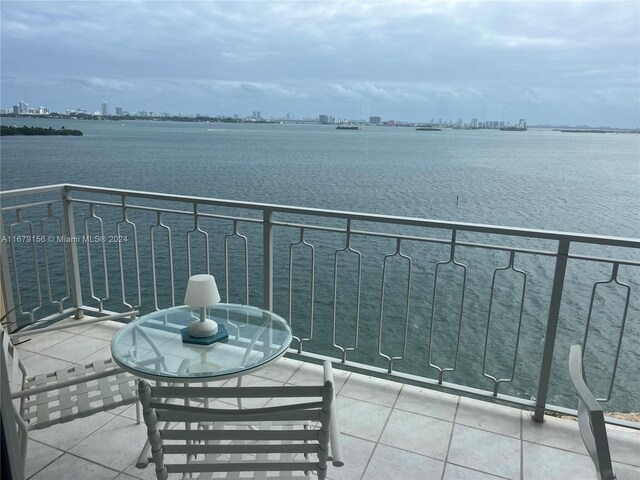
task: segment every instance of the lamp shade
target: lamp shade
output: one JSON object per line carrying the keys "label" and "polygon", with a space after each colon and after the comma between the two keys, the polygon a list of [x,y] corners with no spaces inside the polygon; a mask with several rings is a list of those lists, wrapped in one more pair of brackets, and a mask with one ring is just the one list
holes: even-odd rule
{"label": "lamp shade", "polygon": [[194,307],[200,308],[214,305],[220,302],[220,298],[215,279],[212,275],[204,274],[198,274],[190,277],[188,283],[184,301],[185,304]]}

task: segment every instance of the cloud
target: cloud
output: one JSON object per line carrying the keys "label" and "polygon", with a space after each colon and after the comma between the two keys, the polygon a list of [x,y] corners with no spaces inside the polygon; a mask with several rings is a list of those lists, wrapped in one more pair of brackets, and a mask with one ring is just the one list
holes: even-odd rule
{"label": "cloud", "polygon": [[26,23],[14,20],[9,20],[2,23],[2,33],[5,35],[12,36],[18,38],[24,38],[29,36],[33,34],[34,30]]}
{"label": "cloud", "polygon": [[[557,37],[547,37],[533,36],[515,35],[503,34],[487,31],[480,35],[479,40],[487,44],[498,46],[504,46],[509,48],[532,47],[561,47],[565,46],[569,43],[568,39]],[[581,42],[577,42],[577,46],[584,46]]]}
{"label": "cloud", "polygon": [[518,105],[525,103],[541,105],[551,118],[558,113],[557,92],[571,92],[572,100],[597,115],[596,101],[617,105],[619,118],[636,121],[640,62],[640,7],[636,1],[542,2],[531,1],[453,2],[411,0],[394,2],[358,1],[322,2],[146,2],[54,2],[1,2],[2,96],[14,100],[49,94],[61,103],[94,102],[97,97],[111,96],[123,102],[156,102],[155,110],[167,110],[171,104],[194,110],[203,108],[252,109],[333,109],[342,115],[363,110],[363,105],[395,111],[394,118],[415,114],[418,105],[447,108],[445,113],[466,110],[485,104]]}
{"label": "cloud", "polygon": [[91,88],[95,88],[103,90],[119,92],[124,91],[130,91],[135,89],[136,85],[131,82],[114,79],[96,78],[89,78],[84,82],[87,87]]}

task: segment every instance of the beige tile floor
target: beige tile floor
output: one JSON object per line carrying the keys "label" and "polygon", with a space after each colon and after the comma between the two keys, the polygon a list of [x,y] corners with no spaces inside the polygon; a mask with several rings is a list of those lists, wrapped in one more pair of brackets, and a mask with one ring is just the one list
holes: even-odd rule
{"label": "beige tile floor", "polygon": [[[450,480],[457,479],[582,480],[597,479],[597,475],[582,443],[575,421],[548,417],[544,424],[535,423],[528,412],[378,379],[334,369],[345,467],[329,469],[331,480]],[[130,406],[31,433],[26,467],[27,477],[35,480],[90,479],[118,480],[155,478],[153,466],[140,470],[135,467],[137,456],[146,437],[144,425],[136,425],[134,407]],[[22,357],[33,372],[47,371],[110,354],[107,341],[120,324],[105,323],[98,326],[78,327],[72,330],[38,337],[20,347]],[[273,365],[244,378],[244,385],[315,384],[322,378],[320,366],[284,357]],[[608,430],[615,467],[626,470],[623,478],[640,479],[640,432],[610,426]]]}

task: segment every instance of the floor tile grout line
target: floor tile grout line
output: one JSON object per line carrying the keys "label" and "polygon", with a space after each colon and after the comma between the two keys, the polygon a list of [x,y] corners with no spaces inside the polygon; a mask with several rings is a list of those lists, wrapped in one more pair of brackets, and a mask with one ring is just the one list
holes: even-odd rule
{"label": "floor tile grout line", "polygon": [[[399,407],[393,407],[393,409],[399,411],[433,419],[438,420],[449,422],[451,423],[453,419],[444,418],[431,415],[414,411]],[[358,400],[372,405],[381,406],[387,408],[391,408],[391,407],[377,403],[375,403],[365,400],[359,398],[351,397],[347,395],[340,395],[353,400]],[[456,404],[457,406],[457,399]]]}
{"label": "floor tile grout line", "polygon": [[522,411],[520,414],[520,480],[524,480],[524,431],[523,433],[524,427],[524,420],[523,422],[524,415]]}
{"label": "floor tile grout line", "polygon": [[[387,444],[383,442],[378,442],[378,444],[392,449],[401,451],[422,457],[437,461],[445,464],[445,460],[429,455],[404,448],[398,446]],[[468,466],[464,468],[469,468]],[[359,437],[354,437],[357,438]]]}
{"label": "floor tile grout line", "polygon": [[443,480],[445,473],[452,441],[455,427],[456,423],[455,421],[457,416],[460,405],[460,397],[458,396],[455,410],[454,415],[452,421],[451,432],[449,436],[449,441],[447,446],[447,450],[445,455],[444,464],[441,480]]}
{"label": "floor tile grout line", "polygon": [[[298,365],[291,375],[285,380],[281,383],[284,385],[288,383],[291,379],[299,370],[302,366],[303,365]],[[260,375],[261,370],[259,370],[255,372],[251,375],[257,376],[261,378],[278,382],[280,382],[280,380],[276,380],[272,378],[266,376]],[[278,364],[274,364],[274,366],[276,365]]]}
{"label": "floor tile grout line", "polygon": [[338,395],[343,396],[345,395],[341,395],[342,391],[347,383],[351,378],[352,376],[352,372],[348,372],[348,374],[345,380],[339,388],[335,393],[336,398]]}
{"label": "floor tile grout line", "polygon": [[[41,440],[29,438],[28,441],[35,440],[52,448],[64,451],[66,453],[71,453],[70,450],[75,447],[88,438],[120,416],[112,413],[108,411],[104,411],[103,413],[109,414],[111,418],[106,422],[85,436],[69,447],[69,449],[63,450],[59,448],[49,444]],[[40,430],[46,430],[45,428]],[[79,457],[84,458],[85,457]]]}
{"label": "floor tile grout line", "polygon": [[[67,360],[63,360],[57,357],[54,357],[42,354],[33,354],[35,355],[39,355],[46,358],[47,359],[55,360],[63,362],[70,364],[68,367],[63,367],[63,369],[69,368],[72,366],[80,365],[76,362],[72,362]],[[45,372],[43,372],[48,374],[50,373],[54,373],[59,370],[62,370],[60,369],[52,371]],[[31,375],[27,378],[35,377],[37,375]],[[28,373],[31,374],[30,370]]]}
{"label": "floor tile grout line", "polygon": [[[524,438],[524,428],[522,430],[522,444],[531,444],[544,447],[562,451],[562,452],[571,453],[583,456],[589,457],[588,452],[584,451],[578,451],[563,447],[540,442],[532,439]],[[526,414],[530,412],[524,410],[522,411],[523,415],[522,422],[524,427],[524,422],[527,421],[535,422],[532,415],[527,418]],[[612,459],[613,462],[620,463],[624,465],[634,466],[632,467],[640,468],[640,464],[636,465],[625,462],[618,461]],[[573,432],[579,440],[581,446],[582,444],[582,440],[579,431],[575,431],[577,432]],[[568,420],[561,420],[564,421],[570,421]]]}
{"label": "floor tile grout line", "polygon": [[[588,453],[584,453],[578,452],[564,448],[550,445],[529,440],[523,439],[523,444],[531,444],[543,447],[561,451],[562,452],[569,453],[586,457],[590,457]],[[617,461],[617,463],[621,463],[626,464],[625,462],[621,462]],[[616,462],[616,461],[612,459],[612,462]],[[640,465],[636,465],[636,467],[640,467]],[[627,464],[633,466],[633,464]]]}
{"label": "floor tile grout line", "polygon": [[404,387],[404,384],[402,384],[400,389],[399,389],[395,400],[393,405],[390,409],[388,415],[377,439],[374,443],[374,447],[366,463],[361,476],[360,479],[361,480],[363,479],[365,474],[378,447],[383,434],[388,424],[390,418],[393,413],[396,404]]}
{"label": "floor tile grout line", "polygon": [[[82,365],[84,360],[89,357],[97,353],[101,349],[105,348],[105,346],[101,347],[78,360],[77,361],[66,359],[48,354],[47,355],[47,350],[56,346],[65,341],[69,340],[74,337],[76,337],[80,334],[74,334],[73,336],[60,342],[50,346],[38,352],[29,352],[33,355],[40,355],[52,359],[69,363],[73,365]],[[103,339],[98,339],[91,337],[84,337],[94,340],[107,341]]]}
{"label": "floor tile grout line", "polygon": [[66,453],[68,453],[67,451],[54,447],[51,446],[45,443],[38,441],[34,439],[28,439],[27,447],[27,451],[28,453],[29,443],[34,442],[39,443],[53,449],[58,451],[62,453],[61,454],[48,463],[28,477],[29,479],[34,477],[35,476],[43,470],[55,462],[59,459]]}
{"label": "floor tile grout line", "polygon": [[463,423],[455,422],[457,426],[458,425],[462,427],[468,428],[481,431],[514,440],[520,440],[520,438],[511,435],[507,435],[502,433],[489,430],[475,426],[469,425]]}
{"label": "floor tile grout line", "polygon": [[116,475],[112,478],[114,479],[123,472],[119,470],[113,469],[113,468],[95,461],[93,460],[88,459],[77,454],[67,451],[66,453],[69,455],[73,456],[82,460],[93,464],[109,470],[115,472],[116,472]]}
{"label": "floor tile grout line", "polygon": [[506,480],[512,480],[508,477],[507,477],[497,474],[488,472],[483,470],[479,470],[478,468],[470,467],[459,463],[453,462],[448,462],[444,465],[446,469],[446,465],[453,465],[476,472],[493,477]]}

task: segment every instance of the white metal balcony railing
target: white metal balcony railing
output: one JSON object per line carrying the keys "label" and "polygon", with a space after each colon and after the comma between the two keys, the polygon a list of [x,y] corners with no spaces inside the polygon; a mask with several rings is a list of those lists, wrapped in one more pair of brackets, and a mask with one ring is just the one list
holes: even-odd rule
{"label": "white metal balcony railing", "polygon": [[[580,342],[591,355],[593,385],[613,410],[639,410],[640,386],[628,377],[640,355],[637,294],[639,288],[640,240],[281,206],[73,185],[55,185],[2,192],[0,266],[5,310],[17,309],[7,318],[11,331],[70,315],[139,309],[143,313],[179,304],[189,274],[205,272],[218,276],[224,301],[261,305],[286,317],[294,330],[294,349],[308,360],[330,359],[352,370],[494,400],[535,410],[534,419],[541,421],[546,410],[575,414],[575,401],[565,366],[570,344]],[[638,424],[610,418],[611,422],[639,428]]]}

